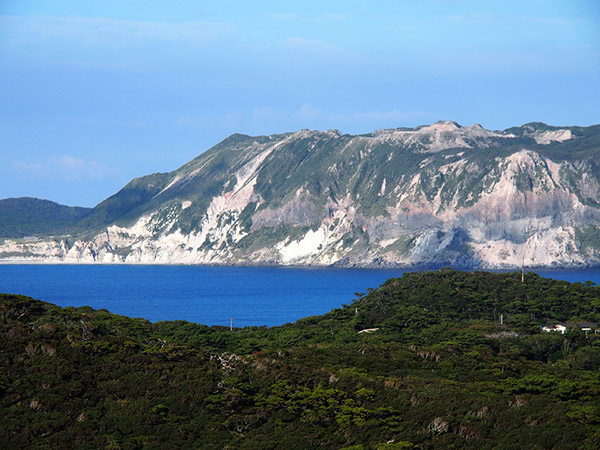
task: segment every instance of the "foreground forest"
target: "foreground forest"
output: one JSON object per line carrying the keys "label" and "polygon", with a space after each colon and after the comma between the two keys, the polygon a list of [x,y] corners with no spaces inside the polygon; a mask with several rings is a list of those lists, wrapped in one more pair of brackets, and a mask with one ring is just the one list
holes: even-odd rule
{"label": "foreground forest", "polygon": [[562,322],[600,322],[600,289],[596,285],[550,280],[529,272],[522,283],[520,274],[467,273],[447,269],[435,272],[408,273],[358,297],[351,303],[322,316],[311,317],[279,327],[233,329],[206,326],[179,321],[151,323],[85,307],[67,309],[19,295],[0,294],[0,435],[4,448],[108,448],[299,449],[576,449],[600,449],[600,336],[572,325],[566,334],[540,332],[542,324]]}

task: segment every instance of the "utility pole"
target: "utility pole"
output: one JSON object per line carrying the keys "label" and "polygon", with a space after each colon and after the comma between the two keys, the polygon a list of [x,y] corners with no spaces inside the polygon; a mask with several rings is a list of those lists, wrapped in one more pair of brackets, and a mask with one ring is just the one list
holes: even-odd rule
{"label": "utility pole", "polygon": [[522,273],[521,280],[523,284],[524,282],[524,271],[525,263],[524,265],[525,259],[525,255],[523,256],[522,269]]}
{"label": "utility pole", "polygon": [[231,318],[229,319],[230,323],[230,331],[233,331],[233,318]]}

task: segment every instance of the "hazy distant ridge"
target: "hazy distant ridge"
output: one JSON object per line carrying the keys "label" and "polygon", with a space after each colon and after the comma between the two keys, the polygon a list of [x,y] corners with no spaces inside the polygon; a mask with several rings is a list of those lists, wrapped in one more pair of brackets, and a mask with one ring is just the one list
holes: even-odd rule
{"label": "hazy distant ridge", "polygon": [[69,226],[73,226],[83,218],[92,212],[91,208],[65,206],[51,201],[27,197],[13,198],[0,200],[0,238],[13,237],[21,237],[35,235],[42,235],[50,233],[64,232]]}

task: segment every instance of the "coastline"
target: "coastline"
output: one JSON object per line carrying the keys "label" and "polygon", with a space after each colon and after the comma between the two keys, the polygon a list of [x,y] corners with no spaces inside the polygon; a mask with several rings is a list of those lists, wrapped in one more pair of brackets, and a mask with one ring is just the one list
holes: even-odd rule
{"label": "coastline", "polygon": [[[486,271],[492,270],[509,271],[521,271],[522,267],[514,265],[474,265],[454,264],[447,262],[435,264],[414,264],[410,265],[396,264],[388,262],[382,263],[349,264],[336,262],[332,264],[304,263],[300,264],[289,264],[272,261],[256,262],[219,262],[207,263],[173,262],[155,261],[157,262],[139,261],[79,261],[55,259],[14,258],[16,259],[0,259],[0,265],[46,265],[101,266],[188,266],[211,267],[271,267],[275,268],[322,269],[396,269],[407,271],[413,270],[417,271],[438,270],[445,268],[451,268],[456,270],[473,271],[481,270]],[[525,265],[525,271],[540,270],[580,270],[600,268],[600,264],[574,264],[570,265]]]}

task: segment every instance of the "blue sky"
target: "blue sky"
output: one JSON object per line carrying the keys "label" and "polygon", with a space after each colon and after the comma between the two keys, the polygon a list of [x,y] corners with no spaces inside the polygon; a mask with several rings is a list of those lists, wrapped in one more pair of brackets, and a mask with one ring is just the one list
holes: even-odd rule
{"label": "blue sky", "polygon": [[588,125],[600,123],[600,4],[597,0],[529,0],[493,2],[481,0],[310,1],[189,1],[3,0],[0,4],[0,198],[33,196],[71,205],[92,206],[112,194],[134,177],[175,169],[234,132],[261,135],[302,129],[335,129],[354,134],[385,128],[422,125],[439,120],[454,120],[462,124],[480,123],[486,128],[501,129],[537,120],[556,125]]}

